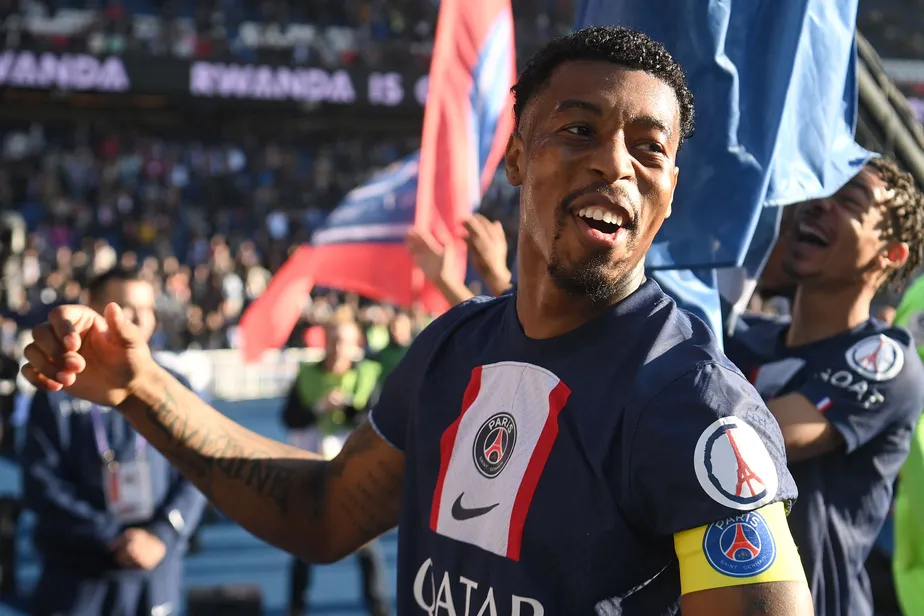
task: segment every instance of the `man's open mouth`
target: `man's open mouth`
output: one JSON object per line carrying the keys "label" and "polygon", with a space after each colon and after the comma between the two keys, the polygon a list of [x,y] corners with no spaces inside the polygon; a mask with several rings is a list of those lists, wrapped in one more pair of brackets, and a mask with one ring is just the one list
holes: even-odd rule
{"label": "man's open mouth", "polygon": [[823,248],[828,246],[830,242],[825,232],[814,225],[803,222],[798,225],[795,231],[795,241],[807,244],[814,246]]}
{"label": "man's open mouth", "polygon": [[612,234],[617,232],[624,224],[624,219],[622,215],[610,212],[600,207],[594,206],[591,206],[581,209],[575,214],[580,218],[591,228],[606,234]]}

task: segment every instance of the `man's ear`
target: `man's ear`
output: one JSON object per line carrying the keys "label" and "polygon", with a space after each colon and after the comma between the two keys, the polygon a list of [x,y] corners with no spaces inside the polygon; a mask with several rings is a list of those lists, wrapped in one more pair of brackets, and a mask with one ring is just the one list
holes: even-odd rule
{"label": "man's ear", "polygon": [[892,242],[885,247],[881,255],[882,265],[884,269],[893,270],[897,269],[903,266],[907,261],[910,253],[908,244],[904,242]]}
{"label": "man's ear", "polygon": [[524,146],[523,140],[518,131],[514,131],[509,137],[504,157],[506,175],[509,183],[513,186],[518,186],[522,185],[525,173],[523,166],[525,161]]}
{"label": "man's ear", "polygon": [[667,210],[665,214],[665,219],[669,218],[672,213],[672,205],[677,184],[679,176],[679,167],[675,166],[673,170],[671,193],[670,200],[668,204]]}

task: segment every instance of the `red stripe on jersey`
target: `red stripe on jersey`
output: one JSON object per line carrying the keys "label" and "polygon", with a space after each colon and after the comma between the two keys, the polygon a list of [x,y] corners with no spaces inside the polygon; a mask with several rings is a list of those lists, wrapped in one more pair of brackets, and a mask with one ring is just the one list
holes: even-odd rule
{"label": "red stripe on jersey", "polygon": [[442,435],[440,445],[440,469],[436,485],[431,512],[430,526],[433,531],[437,531],[442,493],[459,427],[465,414],[475,401],[480,393],[482,378],[482,366],[474,368],[468,385],[463,396],[462,409],[458,417]]}
{"label": "red stripe on jersey", "polygon": [[508,534],[507,557],[515,561],[519,560],[525,521],[540,479],[559,431],[558,418],[560,411],[564,408],[572,391],[564,382],[559,382],[549,395],[549,413],[516,495],[512,510]]}

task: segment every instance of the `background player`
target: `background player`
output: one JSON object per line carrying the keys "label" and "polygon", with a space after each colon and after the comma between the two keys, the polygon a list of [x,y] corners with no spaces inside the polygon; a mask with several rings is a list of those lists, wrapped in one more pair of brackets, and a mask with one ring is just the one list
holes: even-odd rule
{"label": "background player", "polygon": [[875,158],[835,196],[795,206],[793,225],[785,241],[782,265],[787,275],[798,283],[790,320],[748,319],[726,346],[729,357],[750,377],[782,427],[790,467],[801,496],[788,518],[807,574],[818,614],[863,616],[874,612],[864,564],[890,508],[893,483],[908,452],[912,431],[924,405],[924,370],[908,331],[870,318],[870,302],[885,282],[899,281],[921,263],[924,235],[924,205],[911,177],[890,160]]}
{"label": "background player", "polygon": [[704,324],[690,319],[643,274],[645,252],[670,210],[677,178],[676,153],[693,124],[692,100],[683,73],[664,48],[642,34],[619,28],[592,28],[553,41],[533,58],[515,88],[517,128],[505,154],[508,180],[522,187],[517,295],[468,302],[447,313],[421,334],[391,377],[370,420],[354,432],[332,463],[249,432],[208,407],[152,363],[146,345],[114,306],[104,320],[79,307],[61,307],[36,332],[23,373],[40,388],[69,390],[117,406],[231,517],[266,540],[315,562],[339,559],[400,521],[399,614],[672,613],[680,602],[685,616],[812,613],[804,577],[785,519],[783,501],[795,498],[778,427],[750,385],[721,355]]}

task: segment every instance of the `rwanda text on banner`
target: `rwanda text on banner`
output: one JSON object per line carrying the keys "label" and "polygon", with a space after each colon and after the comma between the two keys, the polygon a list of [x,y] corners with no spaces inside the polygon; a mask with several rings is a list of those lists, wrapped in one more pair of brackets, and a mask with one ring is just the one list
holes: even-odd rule
{"label": "rwanda text on banner", "polygon": [[[371,298],[407,306],[419,300],[430,312],[442,312],[448,307],[440,292],[428,285],[418,290],[413,283],[413,264],[404,245],[404,236],[412,224],[427,228],[441,242],[460,241],[463,221],[474,212],[501,158],[512,127],[512,100],[509,90],[515,79],[515,63],[512,14],[509,0],[484,0],[477,2],[444,0],[441,5],[430,76],[421,150],[351,193],[312,238],[318,285],[360,293]],[[464,255],[464,243],[460,243],[458,254]]]}
{"label": "rwanda text on banner", "polygon": [[[664,44],[686,71],[697,108],[696,132],[679,154],[680,177],[671,218],[665,224],[648,257],[649,268],[673,269],[731,267],[741,266],[760,220],[769,225],[777,216],[761,217],[761,207],[783,205],[832,194],[858,171],[869,155],[854,142],[853,133],[857,107],[855,33],[858,0],[666,0],[654,3],[647,0],[581,0],[576,20],[578,27],[590,25],[620,25],[643,31]],[[668,275],[662,286],[683,285],[683,280]],[[719,302],[713,291],[713,315]],[[762,254],[748,258],[761,263]]]}

